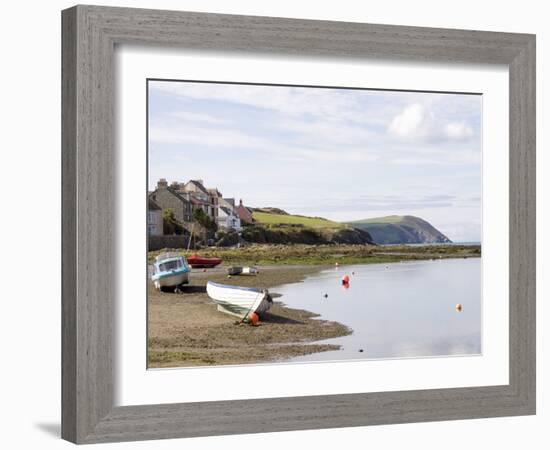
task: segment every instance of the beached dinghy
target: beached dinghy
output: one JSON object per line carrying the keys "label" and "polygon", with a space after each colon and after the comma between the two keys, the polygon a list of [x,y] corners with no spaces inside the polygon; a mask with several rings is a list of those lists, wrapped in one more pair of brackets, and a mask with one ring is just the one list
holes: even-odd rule
{"label": "beached dinghy", "polygon": [[243,320],[247,319],[251,313],[255,313],[259,315],[269,310],[273,302],[271,297],[267,289],[243,287],[220,284],[208,281],[206,288],[208,296],[217,303],[219,311],[236,316]]}
{"label": "beached dinghy", "polygon": [[218,265],[222,262],[222,259],[217,257],[201,257],[195,254],[187,258],[188,263],[194,268],[212,268]]}
{"label": "beached dinghy", "polygon": [[258,269],[254,267],[248,267],[232,266],[227,269],[227,273],[230,275],[255,275],[259,273]]}
{"label": "beached dinghy", "polygon": [[153,267],[152,281],[156,289],[161,290],[164,288],[177,288],[180,286],[189,282],[189,275],[190,269],[184,257],[178,254],[172,253],[165,253],[156,257]]}

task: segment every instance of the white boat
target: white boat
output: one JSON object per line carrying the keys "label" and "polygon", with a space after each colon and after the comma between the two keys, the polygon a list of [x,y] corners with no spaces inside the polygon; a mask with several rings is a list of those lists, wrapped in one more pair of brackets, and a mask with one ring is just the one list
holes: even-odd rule
{"label": "white boat", "polygon": [[227,273],[230,275],[255,275],[259,273],[258,269],[254,267],[253,267],[232,266],[227,269]]}
{"label": "white boat", "polygon": [[179,288],[180,286],[189,282],[189,275],[190,269],[184,257],[175,253],[165,253],[156,257],[153,267],[152,281],[156,289],[161,290],[165,288]]}
{"label": "white boat", "polygon": [[251,313],[255,313],[259,315],[269,310],[273,302],[271,297],[267,289],[254,288],[225,285],[208,281],[206,287],[208,296],[216,303],[219,311],[238,317],[242,320],[247,319]]}

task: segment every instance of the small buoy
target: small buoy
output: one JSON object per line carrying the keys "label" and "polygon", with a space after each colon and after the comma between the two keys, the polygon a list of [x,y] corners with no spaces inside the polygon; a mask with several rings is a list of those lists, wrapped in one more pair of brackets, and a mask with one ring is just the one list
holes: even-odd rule
{"label": "small buoy", "polygon": [[355,272],[353,270],[352,275],[355,275]]}
{"label": "small buoy", "polygon": [[385,266],[386,269],[389,269],[389,266]]}
{"label": "small buoy", "polygon": [[248,317],[249,323],[253,326],[257,326],[259,322],[259,317],[255,312],[251,312]]}
{"label": "small buoy", "polygon": [[362,353],[363,351],[363,349],[359,349],[359,352]]}
{"label": "small buoy", "polygon": [[342,284],[346,285],[349,284],[349,277],[348,275],[344,275],[342,278]]}
{"label": "small buoy", "polygon": [[328,298],[328,294],[326,292],[324,295],[324,298]]}
{"label": "small buoy", "polygon": [[335,266],[338,267],[339,265],[338,261],[337,263],[336,261]]}
{"label": "small buoy", "polygon": [[204,267],[203,272],[206,272],[208,270],[205,268]]}
{"label": "small buoy", "polygon": [[459,303],[455,305],[455,309],[457,312],[461,312],[462,310],[462,305]]}
{"label": "small buoy", "polygon": [[227,275],[227,278],[231,278],[231,275]]}

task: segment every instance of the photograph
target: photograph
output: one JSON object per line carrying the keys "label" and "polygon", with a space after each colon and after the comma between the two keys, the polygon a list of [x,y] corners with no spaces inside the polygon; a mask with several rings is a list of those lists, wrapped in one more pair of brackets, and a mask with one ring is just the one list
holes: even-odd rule
{"label": "photograph", "polygon": [[146,85],[147,113],[147,256],[147,369],[255,364],[290,364],[320,362],[470,356],[483,355],[482,302],[482,94],[471,92],[434,92],[372,89],[352,86],[305,86],[190,80],[148,79]]}

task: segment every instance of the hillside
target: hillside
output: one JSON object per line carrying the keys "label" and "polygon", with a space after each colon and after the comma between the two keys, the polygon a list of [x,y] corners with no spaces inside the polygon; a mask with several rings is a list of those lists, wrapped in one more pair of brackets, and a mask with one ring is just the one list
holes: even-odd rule
{"label": "hillside", "polygon": [[344,224],[338,222],[334,222],[324,218],[318,217],[312,217],[297,215],[291,215],[282,210],[278,210],[278,213],[270,213],[266,207],[266,209],[254,210],[253,215],[254,219],[257,223],[275,225],[301,225],[305,227],[318,228],[330,228],[339,229],[346,228]]}
{"label": "hillside", "polygon": [[452,241],[426,221],[420,218],[413,216],[401,216],[394,215],[384,217],[368,219],[358,221],[348,222],[346,225],[366,231],[371,235],[374,241],[378,244],[402,244],[441,243],[449,243]]}
{"label": "hillside", "polygon": [[246,242],[280,244],[308,244],[312,245],[331,244],[372,244],[373,240],[368,231],[354,228],[341,223],[332,221],[319,217],[312,217],[289,214],[285,211],[273,208],[255,208],[253,211],[254,225],[245,227],[242,233],[242,237]]}

